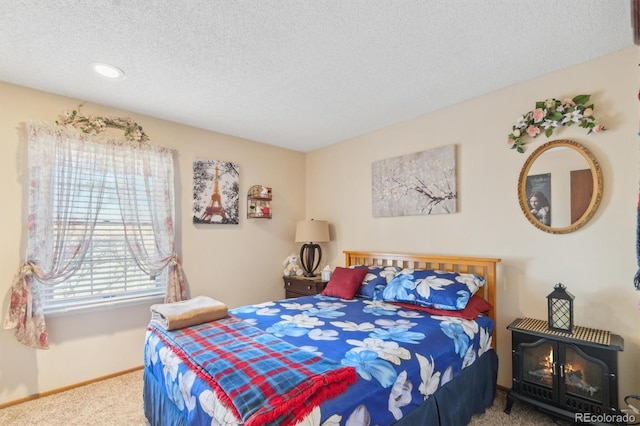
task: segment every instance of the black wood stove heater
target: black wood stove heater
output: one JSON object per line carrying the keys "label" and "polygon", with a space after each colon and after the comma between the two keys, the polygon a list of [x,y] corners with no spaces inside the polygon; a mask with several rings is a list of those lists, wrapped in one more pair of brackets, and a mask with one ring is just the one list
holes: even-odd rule
{"label": "black wood stove heater", "polygon": [[548,329],[546,321],[525,318],[515,320],[508,328],[512,333],[512,387],[508,394],[505,413],[509,413],[515,401],[519,400],[536,405],[540,409],[558,417],[575,421],[575,413],[595,415],[619,414],[618,407],[618,385],[617,352],[623,350],[623,341],[621,337],[604,331],[577,327],[572,334],[558,332]]}

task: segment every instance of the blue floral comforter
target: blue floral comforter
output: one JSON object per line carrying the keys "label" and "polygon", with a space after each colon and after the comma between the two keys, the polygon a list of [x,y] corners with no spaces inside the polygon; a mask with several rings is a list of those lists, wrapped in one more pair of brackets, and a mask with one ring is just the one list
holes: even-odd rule
{"label": "blue floral comforter", "polygon": [[[231,309],[230,313],[279,338],[321,356],[356,368],[359,380],[342,394],[319,405],[306,420],[307,425],[337,425],[392,424],[414,409],[490,348],[491,336],[494,324],[490,318],[482,316],[473,321],[450,317],[430,315],[378,301],[360,298],[347,300],[317,295],[260,304]],[[189,424],[210,425],[237,424],[237,420],[217,399],[211,389],[193,372],[155,335],[148,333],[145,348],[145,368],[154,376]]]}

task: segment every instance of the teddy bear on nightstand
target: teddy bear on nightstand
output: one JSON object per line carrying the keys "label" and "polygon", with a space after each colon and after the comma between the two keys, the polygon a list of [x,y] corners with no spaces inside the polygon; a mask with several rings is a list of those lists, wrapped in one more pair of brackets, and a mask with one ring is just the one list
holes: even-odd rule
{"label": "teddy bear on nightstand", "polygon": [[298,256],[294,254],[290,254],[283,262],[283,266],[285,266],[284,273],[285,276],[299,276],[303,275],[303,271],[299,265],[299,261]]}

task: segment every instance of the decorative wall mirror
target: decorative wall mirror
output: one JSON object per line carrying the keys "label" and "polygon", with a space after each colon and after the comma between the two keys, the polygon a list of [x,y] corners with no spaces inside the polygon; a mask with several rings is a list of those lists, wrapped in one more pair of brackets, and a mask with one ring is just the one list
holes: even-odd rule
{"label": "decorative wall mirror", "polygon": [[584,226],[594,214],[601,201],[603,188],[602,172],[596,159],[585,147],[571,140],[555,140],[544,144],[535,150],[524,164],[518,180],[518,195],[520,206],[527,219],[537,228],[547,233],[560,234],[572,232]]}

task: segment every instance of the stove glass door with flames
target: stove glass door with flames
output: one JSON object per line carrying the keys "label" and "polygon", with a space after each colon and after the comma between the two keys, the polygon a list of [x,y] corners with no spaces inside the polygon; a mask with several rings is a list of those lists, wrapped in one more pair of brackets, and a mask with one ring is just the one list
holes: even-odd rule
{"label": "stove glass door with flames", "polygon": [[567,396],[566,401],[571,401],[572,397],[577,397],[595,402],[599,404],[608,404],[609,384],[607,378],[609,372],[607,366],[601,360],[591,357],[583,352],[580,348],[570,344],[565,346],[564,353],[564,358],[561,369],[561,376],[563,376],[564,392]]}
{"label": "stove glass door with flames", "polygon": [[532,344],[521,344],[522,362],[522,380],[551,389],[554,387],[554,376],[557,365],[554,360],[555,353],[554,352],[555,344],[544,339]]}

